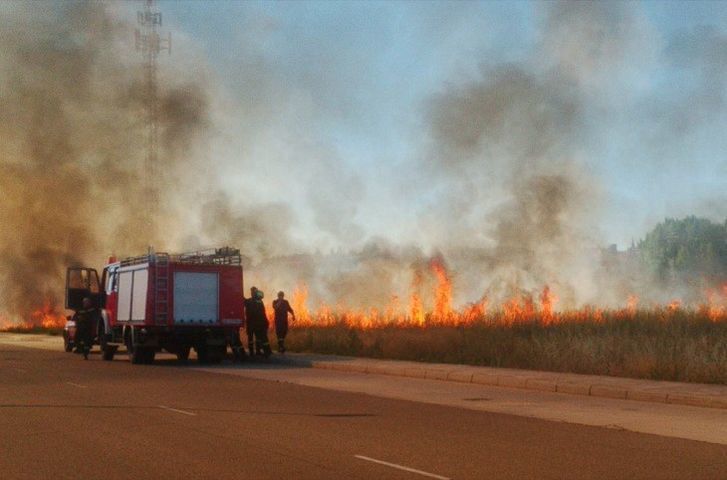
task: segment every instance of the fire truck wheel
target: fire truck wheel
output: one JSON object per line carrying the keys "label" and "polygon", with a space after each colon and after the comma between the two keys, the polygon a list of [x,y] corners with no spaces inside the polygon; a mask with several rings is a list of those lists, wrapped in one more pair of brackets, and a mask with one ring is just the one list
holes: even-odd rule
{"label": "fire truck wheel", "polygon": [[102,348],[102,356],[103,360],[108,361],[112,361],[118,347],[114,346],[110,346],[106,344]]}
{"label": "fire truck wheel", "polygon": [[129,359],[132,364],[142,364],[144,359],[144,352],[142,348],[136,347],[132,343],[131,339],[127,339],[126,345],[127,347],[127,351]]}
{"label": "fire truck wheel", "polygon": [[135,334],[132,328],[125,335],[125,342],[129,359],[132,364],[142,364],[147,363],[147,354],[145,349],[134,345],[134,340]]}
{"label": "fire truck wheel", "polygon": [[208,362],[212,364],[217,364],[221,363],[226,353],[226,347],[219,347],[215,348],[208,348]]}
{"label": "fire truck wheel", "polygon": [[153,364],[155,357],[155,350],[150,348],[147,348],[143,350],[143,363],[146,364]]}
{"label": "fire truck wheel", "polygon": [[103,326],[100,322],[99,327],[99,343],[102,354],[103,360],[108,361],[112,361],[118,347],[114,346],[108,345],[108,340],[104,330]]}
{"label": "fire truck wheel", "polygon": [[107,347],[107,339],[105,330],[105,326],[103,321],[99,321],[97,325],[97,331],[98,343],[100,348],[102,352],[105,352]]}
{"label": "fire truck wheel", "polygon": [[197,359],[198,363],[203,364],[209,363],[209,354],[208,350],[206,346],[202,346],[204,347],[196,347],[195,350],[197,354]]}
{"label": "fire truck wheel", "polygon": [[129,352],[129,358],[132,364],[142,364],[143,362],[143,352],[138,348],[132,348]]}
{"label": "fire truck wheel", "polygon": [[65,352],[72,352],[74,346],[72,342],[68,339],[68,337],[66,333],[63,334],[64,348]]}
{"label": "fire truck wheel", "polygon": [[176,355],[178,360],[181,361],[187,361],[189,357],[191,348],[188,346],[184,346],[186,347],[181,347],[177,350]]}

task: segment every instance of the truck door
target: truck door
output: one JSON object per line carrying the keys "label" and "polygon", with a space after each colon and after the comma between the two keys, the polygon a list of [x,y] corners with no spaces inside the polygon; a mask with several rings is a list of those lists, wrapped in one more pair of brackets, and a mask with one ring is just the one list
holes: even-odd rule
{"label": "truck door", "polygon": [[67,270],[66,285],[66,309],[73,310],[78,310],[82,308],[82,302],[84,297],[89,297],[96,307],[102,307],[104,297],[100,287],[99,276],[95,269],[80,267],[69,267]]}
{"label": "truck door", "polygon": [[104,285],[105,295],[104,304],[108,317],[109,325],[112,326],[116,324],[118,307],[119,273],[118,274],[119,264],[113,264],[105,267],[102,279],[102,284]]}

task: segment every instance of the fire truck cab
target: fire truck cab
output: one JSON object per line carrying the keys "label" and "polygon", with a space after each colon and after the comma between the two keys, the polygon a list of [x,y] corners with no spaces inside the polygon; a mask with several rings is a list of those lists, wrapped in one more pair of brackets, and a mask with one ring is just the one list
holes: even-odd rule
{"label": "fire truck cab", "polygon": [[[186,360],[193,348],[200,362],[218,363],[224,357],[228,341],[238,333],[244,319],[243,288],[243,275],[239,250],[225,247],[211,250],[177,255],[151,252],[145,255],[118,260],[112,258],[99,275],[95,269],[83,267],[68,267],[66,285],[66,309],[80,310],[83,298],[90,297],[101,310],[101,318],[95,327],[104,360],[112,360],[119,347],[124,346],[132,364],[152,363],[157,352],[164,350],[176,354],[180,360]],[[67,332],[72,344],[71,327],[64,332],[64,342],[68,350]]]}
{"label": "fire truck cab", "polygon": [[[83,298],[87,297],[91,299],[94,305],[101,306],[103,303],[103,298],[101,294],[100,283],[96,271],[92,269],[74,268],[69,268],[67,272],[66,281],[66,308],[78,311],[81,307]],[[64,348],[66,352],[71,352],[75,346],[76,334],[76,324],[74,319],[69,316],[63,330]],[[97,325],[92,326],[93,343],[98,345]]]}

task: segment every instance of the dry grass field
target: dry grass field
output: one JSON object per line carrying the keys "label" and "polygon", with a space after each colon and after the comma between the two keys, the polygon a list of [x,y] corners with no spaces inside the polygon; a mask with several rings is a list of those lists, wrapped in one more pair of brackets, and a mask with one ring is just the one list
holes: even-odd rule
{"label": "dry grass field", "polygon": [[723,317],[716,318],[706,310],[664,309],[632,311],[594,311],[590,314],[566,315],[545,321],[537,315],[529,321],[510,322],[495,314],[457,325],[432,323],[419,326],[395,324],[361,327],[341,319],[318,326],[311,322],[293,328],[288,338],[289,349],[295,351],[432,362],[452,363],[617,376],[674,381],[727,384],[727,322]]}

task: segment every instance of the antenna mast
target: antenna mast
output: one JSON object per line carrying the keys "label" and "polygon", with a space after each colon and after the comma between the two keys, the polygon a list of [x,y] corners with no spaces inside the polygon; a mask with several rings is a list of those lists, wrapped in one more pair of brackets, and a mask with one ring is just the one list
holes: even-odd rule
{"label": "antenna mast", "polygon": [[144,10],[137,12],[137,19],[139,26],[135,32],[135,42],[136,50],[141,52],[144,60],[145,92],[147,135],[147,149],[144,167],[145,192],[148,216],[147,220],[152,227],[159,204],[158,177],[159,172],[158,161],[158,94],[157,57],[162,50],[167,50],[171,55],[171,33],[167,34],[166,38],[162,38],[156,28],[162,26],[162,13],[156,10],[154,0],[145,0]]}

